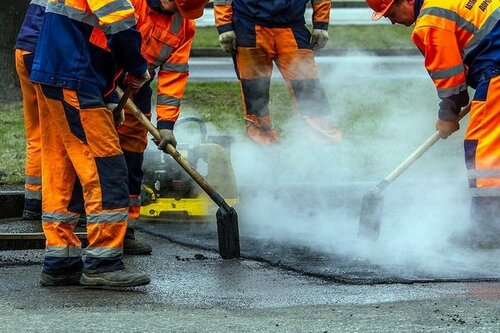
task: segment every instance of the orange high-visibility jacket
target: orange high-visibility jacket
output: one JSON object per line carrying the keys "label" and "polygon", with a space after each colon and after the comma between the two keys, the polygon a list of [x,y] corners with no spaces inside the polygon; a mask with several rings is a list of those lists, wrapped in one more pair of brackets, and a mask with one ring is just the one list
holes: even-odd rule
{"label": "orange high-visibility jacket", "polygon": [[141,38],[135,27],[136,23],[133,7],[128,0],[48,0],[46,11],[39,38],[31,76],[32,81],[53,86],[75,90],[87,88],[91,90],[97,87],[103,92],[107,89],[108,80],[107,75],[113,75],[113,69],[100,68],[103,57],[102,49],[93,47],[89,42],[93,29],[98,27],[108,36],[107,44],[119,66],[130,72],[140,75],[146,71],[146,64],[139,50]]}
{"label": "orange high-visibility jacket", "polygon": [[137,20],[137,26],[143,38],[142,47],[142,54],[152,69],[159,69],[158,76],[158,93],[156,110],[157,114],[157,128],[162,129],[166,128],[172,129],[179,116],[181,101],[183,97],[189,74],[188,61],[192,43],[195,33],[195,22],[181,17],[179,13],[171,14],[152,9],[146,0],[132,0]]}
{"label": "orange high-visibility jacket", "polygon": [[[157,128],[162,129],[172,129],[179,116],[181,100],[183,98],[189,74],[188,63],[192,43],[195,33],[195,21],[184,19],[177,13],[173,14],[159,11],[150,7],[147,0],[131,0],[137,22],[137,28],[141,34],[142,38],[141,52],[151,70],[159,69],[158,74],[157,123]],[[93,44],[106,49],[105,37],[102,32],[96,29],[91,38]],[[150,105],[151,101],[143,101],[135,100],[136,105]]]}
{"label": "orange high-visibility jacket", "polygon": [[[499,23],[500,15],[500,1],[496,0],[422,0],[417,0],[417,9],[416,15],[418,15],[412,37],[413,41],[425,56],[425,66],[437,89],[438,96],[443,100],[439,116],[442,120],[449,121],[456,119],[461,107],[468,103],[467,84],[475,88],[482,75],[487,75],[500,67],[500,27]],[[422,7],[418,9],[419,1]]]}

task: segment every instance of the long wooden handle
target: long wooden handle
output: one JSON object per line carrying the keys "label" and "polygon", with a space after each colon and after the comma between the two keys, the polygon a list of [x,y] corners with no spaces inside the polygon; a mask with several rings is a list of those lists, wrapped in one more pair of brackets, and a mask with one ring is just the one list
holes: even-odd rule
{"label": "long wooden handle", "polygon": [[[381,192],[419,158],[435,143],[440,139],[439,131],[437,131],[430,137],[420,146],[405,160],[397,167],[386,177],[376,186],[376,191]],[[470,112],[471,104],[470,102],[467,106],[462,109],[459,115],[459,121]]]}
{"label": "long wooden handle", "polygon": [[[133,92],[133,90],[131,86],[128,86],[125,92],[126,93],[118,94],[120,95],[120,99],[116,107],[113,111],[113,115],[115,118],[119,116],[122,110],[125,106],[126,104]],[[118,86],[117,89],[119,89]]]}
{"label": "long wooden handle", "polygon": [[[179,164],[219,207],[222,207],[229,211],[229,206],[222,197],[194,168],[171,144],[167,144],[166,149],[167,153],[171,155]],[[161,142],[161,135],[159,131],[143,113],[138,108],[130,99],[126,99],[126,106],[130,111],[152,135],[157,142]],[[122,90],[117,86],[116,90],[121,99],[124,94]]]}

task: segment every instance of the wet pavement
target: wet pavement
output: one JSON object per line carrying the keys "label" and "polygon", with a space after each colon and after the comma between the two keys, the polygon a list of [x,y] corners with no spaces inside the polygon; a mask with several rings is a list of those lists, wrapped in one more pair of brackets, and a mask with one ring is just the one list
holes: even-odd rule
{"label": "wet pavement", "polygon": [[121,290],[88,289],[81,287],[66,287],[44,288],[37,285],[41,267],[42,251],[1,251],[2,264],[0,268],[0,315],[2,332],[86,332],[90,331],[109,332],[417,332],[497,332],[500,326],[500,283],[451,283],[356,285],[342,284],[306,276],[252,260],[222,260],[216,253],[177,245],[163,239],[140,233],[140,237],[153,245],[155,251],[151,256],[126,258],[127,267],[146,271],[152,276],[152,283],[146,286]]}

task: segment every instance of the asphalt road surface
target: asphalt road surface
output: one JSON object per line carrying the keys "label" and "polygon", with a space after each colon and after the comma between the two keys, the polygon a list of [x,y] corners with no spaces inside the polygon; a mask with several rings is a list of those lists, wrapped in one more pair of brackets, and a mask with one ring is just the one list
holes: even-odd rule
{"label": "asphalt road surface", "polygon": [[42,250],[30,251],[0,251],[1,266],[0,271],[0,331],[6,332],[268,332],[498,332],[500,328],[500,282],[468,283],[433,283],[358,285],[337,283],[296,273],[254,260],[222,260],[216,253],[177,245],[163,239],[139,234],[154,246],[154,252],[151,256],[126,258],[127,266],[146,271],[152,276],[152,283],[147,286],[124,290],[87,289],[82,287],[65,287],[43,288],[38,285],[38,277],[41,271]]}

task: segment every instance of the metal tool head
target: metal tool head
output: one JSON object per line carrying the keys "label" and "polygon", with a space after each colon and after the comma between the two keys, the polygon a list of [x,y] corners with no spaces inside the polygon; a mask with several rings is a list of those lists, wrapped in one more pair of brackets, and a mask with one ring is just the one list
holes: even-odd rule
{"label": "metal tool head", "polygon": [[374,191],[369,192],[363,197],[360,217],[358,231],[358,237],[361,238],[374,241],[378,239],[380,233],[380,229],[382,218],[384,201],[383,203],[383,197],[379,191],[374,190]]}
{"label": "metal tool head", "polygon": [[218,208],[216,215],[218,235],[219,253],[223,259],[232,259],[241,257],[240,256],[239,231],[237,211],[226,204]]}

